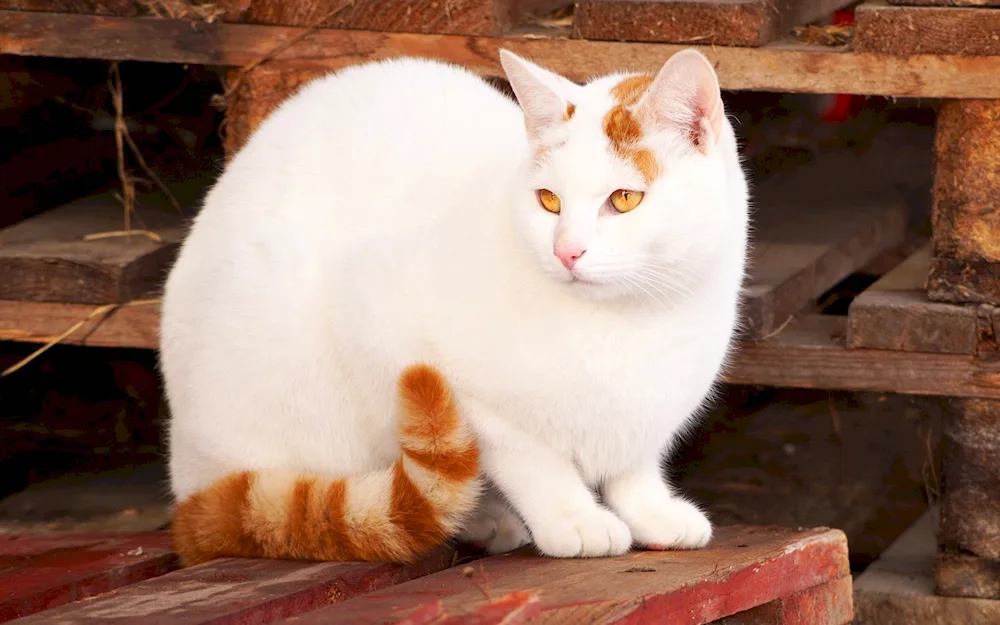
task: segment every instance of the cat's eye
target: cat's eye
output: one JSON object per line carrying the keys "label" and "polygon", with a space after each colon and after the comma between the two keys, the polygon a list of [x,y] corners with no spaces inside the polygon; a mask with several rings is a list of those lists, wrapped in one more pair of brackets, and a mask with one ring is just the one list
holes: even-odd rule
{"label": "cat's eye", "polygon": [[561,207],[561,202],[559,197],[552,192],[546,189],[541,189],[537,191],[538,201],[544,209],[552,213],[556,214],[560,213]]}
{"label": "cat's eye", "polygon": [[640,191],[625,190],[621,189],[611,194],[610,198],[610,202],[615,209],[620,213],[625,213],[630,211],[637,207],[642,201],[644,197],[644,193]]}

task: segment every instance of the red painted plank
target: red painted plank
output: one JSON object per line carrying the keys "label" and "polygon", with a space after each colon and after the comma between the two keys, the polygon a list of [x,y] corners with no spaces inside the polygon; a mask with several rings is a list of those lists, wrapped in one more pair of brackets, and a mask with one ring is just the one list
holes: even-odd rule
{"label": "red painted plank", "polygon": [[164,574],[177,567],[177,560],[171,549],[169,536],[162,532],[131,534],[47,535],[29,536],[0,536],[0,623],[109,591],[119,587]]}
{"label": "red painted plank", "polygon": [[408,567],[387,564],[359,563],[310,562],[279,560],[223,559],[184,569],[112,592],[91,600],[64,606],[18,622],[25,625],[33,623],[143,625],[192,625],[201,624],[224,625],[263,624],[319,608],[444,569],[452,564],[454,552],[443,549],[418,564]]}
{"label": "red painted plank", "polygon": [[712,625],[847,625],[854,620],[852,579],[848,576],[834,581],[825,583],[763,605],[713,622]]}
{"label": "red painted plank", "polygon": [[[796,530],[756,527],[724,527],[707,549],[683,552],[637,552],[618,558],[574,560],[543,559],[525,551],[486,559],[470,567],[452,569],[313,612],[288,621],[300,625],[338,624],[367,625],[394,623],[416,624],[445,622],[449,625],[530,622],[534,613],[544,622],[621,624],[666,623],[673,625],[700,625],[780,599],[822,584],[847,579],[840,591],[851,595],[846,536],[838,530]],[[510,593],[537,593],[539,600],[517,612]]]}

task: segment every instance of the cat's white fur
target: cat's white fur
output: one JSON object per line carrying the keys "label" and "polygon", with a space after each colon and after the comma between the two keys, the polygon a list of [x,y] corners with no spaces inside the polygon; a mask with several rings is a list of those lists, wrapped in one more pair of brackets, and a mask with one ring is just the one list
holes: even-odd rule
{"label": "cat's white fur", "polygon": [[[662,175],[651,184],[612,151],[601,121],[614,102],[609,90],[626,75],[613,75],[579,86],[505,52],[503,64],[528,116],[528,134],[520,107],[465,69],[426,60],[402,59],[353,67],[311,83],[268,117],[211,190],[167,282],[163,306],[161,363],[172,413],[169,433],[171,490],[180,501],[233,471],[280,468],[331,476],[359,474],[390,465],[399,454],[396,430],[396,378],[410,363],[427,362],[444,373],[480,442],[484,472],[495,488],[463,535],[504,551],[531,538],[542,552],[554,556],[597,556],[622,553],[635,543],[679,548],[703,546],[711,536],[710,522],[694,505],[675,494],[661,476],[661,456],[696,414],[724,363],[735,325],[747,243],[748,197],[733,130],[722,113],[715,73],[701,55],[685,51],[667,62],[641,105],[656,113],[643,141],[662,163]],[[552,254],[557,237],[569,238],[588,249],[576,266],[576,282]],[[619,188],[645,190],[643,204],[626,215],[608,210],[607,197]],[[541,209],[535,191],[549,188],[563,200],[559,216]],[[532,161],[539,144],[551,147],[541,164]],[[576,107],[568,123],[559,118],[567,101]]]}

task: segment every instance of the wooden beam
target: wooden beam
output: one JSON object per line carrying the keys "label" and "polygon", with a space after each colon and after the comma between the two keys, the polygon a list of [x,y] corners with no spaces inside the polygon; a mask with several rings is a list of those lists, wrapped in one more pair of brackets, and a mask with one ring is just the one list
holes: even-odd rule
{"label": "wooden beam", "polygon": [[855,31],[851,44],[853,50],[901,56],[919,54],[1000,55],[1000,12],[987,8],[925,7],[891,6],[879,0],[873,0],[860,5],[855,12]]}
{"label": "wooden beam", "polygon": [[787,36],[795,25],[807,24],[830,15],[835,11],[850,4],[852,0],[780,0],[776,2],[761,0],[581,0],[576,3],[573,28],[574,36],[581,39],[734,46],[760,46]]}
{"label": "wooden beam", "polygon": [[[182,217],[173,208],[158,205],[152,198],[160,194],[139,194],[140,206],[135,219],[159,237],[158,241],[141,234],[86,240],[85,236],[120,231],[124,228],[121,204],[109,193],[89,197],[41,214],[0,231],[0,291],[6,299],[93,304],[120,303],[142,298],[159,289],[184,234]],[[193,194],[200,197],[202,186]]]}
{"label": "wooden beam", "polygon": [[1000,7],[1000,0],[888,0],[889,5],[937,6],[940,7]]}
{"label": "wooden beam", "polygon": [[936,561],[936,592],[946,595],[1000,599],[1000,469],[1000,401],[979,399],[955,399],[945,424],[944,437],[943,491],[939,535],[939,547],[942,554]]}
{"label": "wooden beam", "polygon": [[27,616],[167,573],[177,567],[177,559],[170,549],[169,539],[164,532],[123,535],[98,535],[92,534],[21,536],[0,536],[0,585],[3,589],[0,599],[0,623]]}
{"label": "wooden beam", "polygon": [[948,101],[939,109],[935,145],[935,164],[932,207],[933,253],[927,287],[929,298],[936,301],[1000,304],[1000,166],[1000,100]]}
{"label": "wooden beam", "polygon": [[[128,18],[4,11],[0,12],[0,54],[131,60],[233,66],[258,62],[297,36],[303,39],[275,56],[295,66],[331,70],[362,62],[408,54],[457,62],[483,74],[502,75],[496,51],[501,45],[577,80],[626,68],[641,71],[656,71],[669,56],[689,45],[601,42],[516,36],[502,38],[428,35],[320,29],[306,35],[303,28],[292,28],[145,18]],[[724,89],[817,93],[847,93],[909,97],[1000,98],[1000,57],[920,55],[902,57],[794,44],[777,44],[755,49],[712,46],[698,46],[716,65]]]}
{"label": "wooden beam", "polygon": [[444,569],[452,565],[454,550],[442,549],[412,566],[375,563],[345,562],[311,562],[257,559],[251,560],[226,558],[187,568],[123,588],[113,593],[43,612],[21,622],[25,625],[52,623],[143,625],[152,622],[197,625],[234,625],[248,623],[270,623],[343,601]]}
{"label": "wooden beam", "polygon": [[[661,622],[682,625],[701,625],[830,582],[849,578],[846,537],[838,530],[821,529],[799,531],[766,527],[732,527],[719,527],[709,546],[696,551],[634,552],[622,557],[581,560],[544,558],[525,550],[478,561],[467,576],[452,569],[301,616],[300,625],[349,623],[353,625],[417,622],[417,616],[436,617],[447,623],[523,622],[496,618],[506,598],[508,606],[525,595],[535,595],[532,612],[546,622],[619,624],[646,622]],[[818,620],[801,622],[847,624],[852,616],[848,598],[838,596]],[[429,618],[420,622],[440,622]],[[827,619],[832,612],[839,618]]]}
{"label": "wooden beam", "polygon": [[847,346],[853,349],[859,348],[961,354],[975,354],[980,336],[978,329],[978,315],[975,307],[933,302],[928,299],[924,288],[931,258],[930,246],[926,245],[867,289],[851,303],[848,318]]}

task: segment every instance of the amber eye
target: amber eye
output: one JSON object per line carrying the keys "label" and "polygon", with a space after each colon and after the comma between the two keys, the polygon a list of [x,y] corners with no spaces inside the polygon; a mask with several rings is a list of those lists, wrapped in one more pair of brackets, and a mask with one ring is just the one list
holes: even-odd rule
{"label": "amber eye", "polygon": [[630,211],[637,207],[642,202],[644,195],[642,191],[622,190],[618,190],[610,195],[610,201],[613,207],[620,213],[625,213]]}
{"label": "amber eye", "polygon": [[561,207],[561,202],[559,197],[552,192],[546,189],[539,189],[537,195],[539,202],[545,210],[556,214],[560,213]]}

